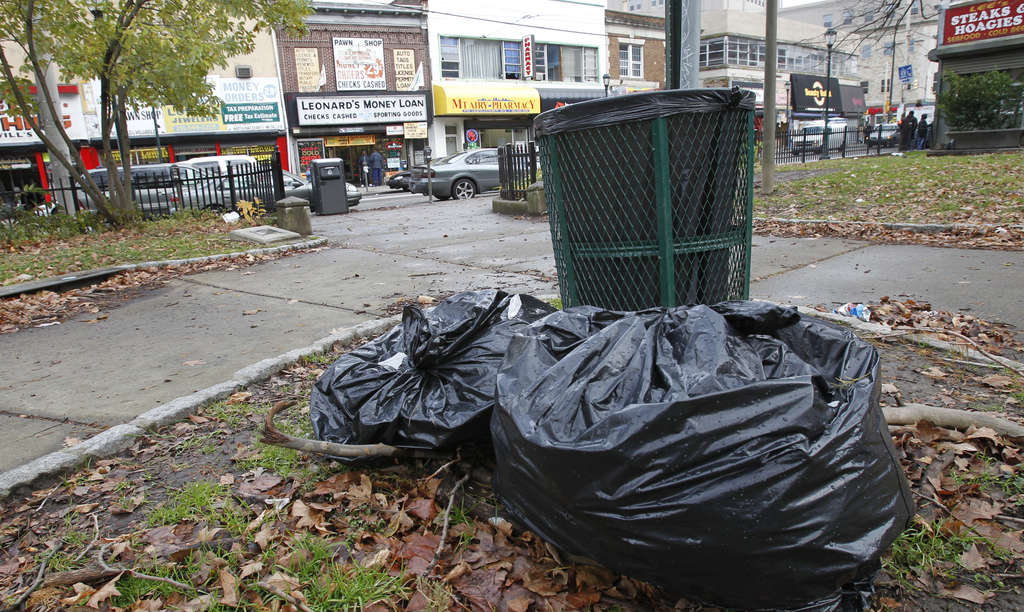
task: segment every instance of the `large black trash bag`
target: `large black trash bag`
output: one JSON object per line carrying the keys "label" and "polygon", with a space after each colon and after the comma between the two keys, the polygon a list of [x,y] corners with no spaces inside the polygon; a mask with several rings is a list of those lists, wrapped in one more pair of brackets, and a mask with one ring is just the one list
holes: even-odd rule
{"label": "large black trash bag", "polygon": [[311,393],[310,411],[314,434],[320,440],[351,444],[384,443],[408,448],[441,449],[469,439],[487,439],[490,414],[493,406],[495,377],[512,334],[556,309],[528,295],[510,295],[497,290],[457,293],[426,312],[416,306],[405,306],[401,324],[382,336],[340,357],[318,379]]}
{"label": "large black trash bag", "polygon": [[497,379],[497,402],[490,425],[497,460],[495,487],[500,500],[514,517],[555,545],[659,585],[673,593],[732,608],[834,610],[861,610],[879,557],[906,525],[914,507],[879,407],[879,359],[875,349],[836,326],[800,317],[794,310],[757,302],[726,302],[721,304],[623,313],[583,307],[552,314],[529,327],[513,340]]}

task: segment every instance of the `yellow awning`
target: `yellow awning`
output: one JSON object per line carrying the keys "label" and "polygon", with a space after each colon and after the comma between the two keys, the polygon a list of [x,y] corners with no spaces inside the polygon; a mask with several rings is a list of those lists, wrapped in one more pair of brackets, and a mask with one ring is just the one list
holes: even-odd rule
{"label": "yellow awning", "polygon": [[465,84],[434,84],[433,89],[435,115],[475,116],[480,115],[532,115],[540,113],[540,98],[537,90],[531,87],[518,85],[486,84],[477,85]]}

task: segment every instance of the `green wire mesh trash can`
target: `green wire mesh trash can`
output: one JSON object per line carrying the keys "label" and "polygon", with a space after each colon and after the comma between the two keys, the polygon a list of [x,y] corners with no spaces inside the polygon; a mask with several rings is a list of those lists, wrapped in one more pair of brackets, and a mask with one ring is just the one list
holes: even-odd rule
{"label": "green wire mesh trash can", "polygon": [[576,103],[543,113],[533,121],[541,151],[544,188],[563,306],[592,305],[614,310],[639,310],[647,307],[705,303],[748,298],[749,286],[754,159],[754,93],[736,88],[659,91]]}

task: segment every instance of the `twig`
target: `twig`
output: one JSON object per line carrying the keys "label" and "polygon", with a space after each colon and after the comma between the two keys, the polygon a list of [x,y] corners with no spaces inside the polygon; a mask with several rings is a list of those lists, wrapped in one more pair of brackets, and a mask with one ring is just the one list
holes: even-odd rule
{"label": "twig", "polygon": [[882,408],[887,423],[891,425],[913,425],[922,420],[929,421],[940,426],[966,430],[971,426],[990,428],[1002,436],[1014,439],[1024,439],[1024,425],[989,414],[955,409],[943,408],[914,403],[907,403],[900,407],[893,407],[887,406]]}
{"label": "twig", "polygon": [[36,513],[37,512],[41,511],[44,506],[49,499],[52,494],[61,486],[58,484],[51,489],[44,498],[40,504],[36,509]]}
{"label": "twig", "polygon": [[119,566],[115,567],[109,566],[104,559],[109,544],[105,544],[100,547],[97,555],[97,559],[101,567],[104,571],[115,572],[124,572],[136,578],[154,581],[164,583],[184,591],[190,591],[195,590],[201,593],[206,593],[192,586],[167,578],[145,574],[137,571],[133,569],[123,568]]}
{"label": "twig", "polygon": [[435,472],[423,479],[424,480],[428,481],[437,476],[446,469],[460,460],[461,456],[461,451],[457,449],[455,458],[439,467]]}
{"label": "twig", "polygon": [[276,403],[265,416],[261,439],[261,443],[273,445],[300,451],[337,457],[356,458],[386,457],[393,456],[428,457],[447,456],[446,454],[430,451],[401,448],[384,444],[351,445],[296,437],[283,433],[274,426],[273,419],[281,411],[295,404],[295,400],[284,400]]}
{"label": "twig", "polygon": [[10,612],[16,610],[20,610],[30,596],[41,584],[49,561],[63,546],[63,540],[60,540],[41,561],[37,574],[34,580],[27,590],[10,606],[4,609],[3,612]]}
{"label": "twig", "polygon": [[967,365],[980,367],[1000,369],[1006,367],[1005,365],[1001,364],[996,365],[991,363],[978,362],[974,361],[946,358],[939,358],[942,360],[947,362]]}
{"label": "twig", "polygon": [[994,518],[1002,520],[1024,524],[1024,518],[1015,517],[1003,514],[999,514]]}
{"label": "twig", "polygon": [[897,329],[908,329],[911,331],[920,331],[938,334],[947,334],[965,340],[976,348],[978,352],[993,362],[1014,372],[1024,378],[1024,371],[1008,364],[1006,359],[995,356],[989,353],[976,341],[964,335],[957,332],[941,328],[923,327],[904,327],[902,326]]}
{"label": "twig", "polygon": [[87,554],[88,554],[97,542],[99,538],[99,527],[97,518],[95,513],[91,514],[94,524],[95,534],[93,540],[77,555],[72,563],[76,563]]}
{"label": "twig", "polygon": [[302,612],[313,612],[308,606],[296,598],[290,595],[278,587],[263,581],[258,582],[258,586],[270,592],[276,596],[286,601]]}
{"label": "twig", "polygon": [[434,556],[431,562],[424,571],[422,575],[429,576],[439,561],[445,542],[449,526],[450,517],[450,513],[457,491],[469,477],[469,473],[465,475],[457,481],[449,495],[448,503],[444,512],[444,518],[442,531],[439,543]]}

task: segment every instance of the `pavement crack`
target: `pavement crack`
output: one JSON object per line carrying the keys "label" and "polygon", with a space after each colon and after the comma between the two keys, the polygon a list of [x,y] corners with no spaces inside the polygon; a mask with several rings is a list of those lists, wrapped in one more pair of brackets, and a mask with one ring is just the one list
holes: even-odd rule
{"label": "pavement crack", "polygon": [[773,278],[777,276],[789,273],[806,267],[824,262],[836,257],[841,257],[860,250],[868,248],[875,245],[869,244],[862,244],[841,252],[832,254],[810,261],[801,264],[797,266],[787,268],[773,272],[773,273],[751,279],[751,283],[759,282]]}
{"label": "pavement crack", "polygon": [[391,251],[370,247],[347,244],[342,247],[348,250],[359,251],[398,257],[405,257],[465,268],[465,269],[487,271],[496,273],[520,275],[547,282],[556,282],[556,278],[549,276],[538,270],[531,270],[515,271],[496,266],[475,265],[462,262],[456,262],[436,257],[431,257],[414,253],[397,251]]}
{"label": "pavement crack", "polygon": [[5,416],[15,418],[51,422],[59,424],[65,424],[96,429],[106,429],[107,426],[95,423],[88,423],[71,419],[66,417],[51,417],[39,415],[35,415],[23,412],[14,412],[0,409],[0,416]]}
{"label": "pavement crack", "polygon": [[387,316],[387,314],[376,312],[363,308],[359,309],[346,307],[337,305],[295,298],[284,297],[277,295],[234,288],[192,279],[180,279],[186,282],[207,287],[236,293],[261,297],[283,301],[291,303],[298,303],[315,306],[325,307],[357,314],[365,314],[369,313],[381,316]]}

